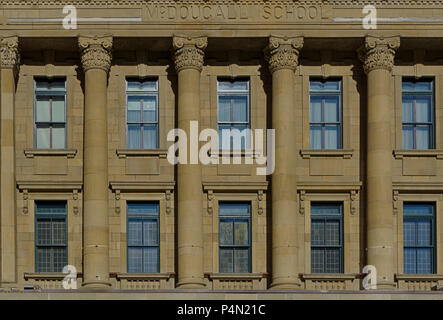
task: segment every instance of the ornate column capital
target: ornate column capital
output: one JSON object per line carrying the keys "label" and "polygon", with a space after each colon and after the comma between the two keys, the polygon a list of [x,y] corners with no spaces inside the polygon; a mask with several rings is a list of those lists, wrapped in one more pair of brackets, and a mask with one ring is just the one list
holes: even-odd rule
{"label": "ornate column capital", "polygon": [[91,69],[101,69],[108,72],[111,66],[112,54],[112,50],[113,40],[112,36],[92,37],[80,36],[78,39],[78,44],[80,49],[81,55],[81,61],[84,71]]}
{"label": "ornate column capital", "polygon": [[195,69],[201,72],[204,61],[204,51],[207,46],[207,37],[196,37],[174,36],[173,39],[173,47],[174,51],[173,58],[175,65],[176,71],[178,72],[181,70],[189,68]]}
{"label": "ornate column capital", "polygon": [[9,68],[18,69],[20,62],[19,45],[18,36],[12,36],[10,37],[5,37],[0,40],[0,64],[2,68]]}
{"label": "ornate column capital", "polygon": [[288,38],[290,37],[269,36],[269,45],[265,49],[265,58],[268,60],[270,72],[272,73],[280,69],[289,69],[294,70],[297,68],[298,64],[299,53],[303,46],[304,42],[304,37],[296,37]]}
{"label": "ornate column capital", "polygon": [[394,64],[394,59],[396,51],[400,45],[400,36],[388,37],[386,38],[382,37],[366,36],[364,45],[359,48],[358,51],[359,58],[363,63],[363,67],[366,74],[373,70],[378,69],[384,69],[390,72],[392,71]]}

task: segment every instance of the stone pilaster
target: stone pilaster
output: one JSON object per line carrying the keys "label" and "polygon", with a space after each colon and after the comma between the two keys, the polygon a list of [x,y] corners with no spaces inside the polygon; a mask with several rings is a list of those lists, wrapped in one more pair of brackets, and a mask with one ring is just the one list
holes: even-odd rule
{"label": "stone pilaster", "polygon": [[375,265],[377,272],[377,289],[389,289],[395,287],[394,276],[395,270],[393,228],[392,180],[392,157],[391,124],[393,105],[392,74],[395,52],[400,46],[400,37],[380,38],[367,36],[364,45],[359,51],[360,58],[363,62],[363,66],[367,76],[367,94],[368,98],[367,113],[367,163],[366,167],[367,193],[367,208],[366,212],[367,218],[367,265]]}
{"label": "stone pilaster", "polygon": [[81,53],[81,60],[85,75],[84,137],[84,160],[83,164],[84,202],[84,275],[83,286],[93,288],[101,288],[110,286],[109,277],[109,253],[108,196],[108,150],[107,127],[107,78],[111,63],[112,36],[106,37],[79,37],[79,46]]}
{"label": "stone pilaster", "polygon": [[[202,183],[201,168],[199,164],[178,164],[177,171],[178,227],[178,288],[204,288],[203,259],[203,230],[202,207]],[[187,136],[190,137],[190,121],[200,121],[200,75],[204,60],[204,50],[207,45],[207,38],[203,37],[194,38],[174,36],[173,41],[174,54],[173,58],[178,76],[178,127],[186,132]]]}
{"label": "stone pilaster", "polygon": [[1,106],[0,117],[0,161],[1,165],[0,180],[0,222],[1,228],[0,232],[1,236],[1,285],[4,286],[16,282],[16,228],[15,217],[16,207],[15,192],[16,188],[15,175],[15,152],[14,115],[15,93],[15,77],[18,71],[20,58],[18,37],[13,36],[11,37],[6,37],[0,40],[0,65],[1,69],[0,102]]}
{"label": "stone pilaster", "polygon": [[269,68],[272,75],[272,126],[275,131],[275,170],[272,176],[272,280],[271,287],[275,289],[294,289],[300,286],[298,278],[299,270],[297,270],[297,243],[296,232],[297,196],[296,167],[297,149],[293,142],[296,135],[296,115],[294,99],[294,91],[295,71],[298,65],[299,53],[303,45],[303,37],[287,38],[271,36],[269,40],[269,45],[265,51],[269,64]]}

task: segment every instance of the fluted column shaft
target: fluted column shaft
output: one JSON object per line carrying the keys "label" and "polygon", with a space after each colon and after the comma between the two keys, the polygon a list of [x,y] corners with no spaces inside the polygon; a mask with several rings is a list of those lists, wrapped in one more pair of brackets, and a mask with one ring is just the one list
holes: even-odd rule
{"label": "fluted column shaft", "polygon": [[2,286],[6,286],[10,283],[16,282],[16,228],[15,217],[16,207],[15,192],[16,188],[15,175],[14,105],[15,101],[15,77],[18,71],[19,61],[18,38],[14,36],[1,39],[0,44],[1,84],[0,88],[1,100],[0,124],[1,128],[0,137],[0,161],[1,165],[0,182],[1,248],[1,282]]}
{"label": "fluted column shaft", "polygon": [[79,37],[79,43],[83,68],[85,72],[85,97],[84,120],[84,172],[83,176],[84,186],[84,273],[83,287],[100,288],[110,286],[109,277],[109,236],[108,213],[108,150],[107,127],[107,78],[111,63],[111,57],[112,37],[93,38]]}
{"label": "fluted column shaft", "polygon": [[367,36],[365,44],[360,54],[364,64],[364,69],[367,75],[367,93],[368,97],[367,114],[367,163],[366,167],[367,191],[367,233],[367,264],[375,266],[377,271],[377,289],[387,289],[395,287],[394,279],[395,267],[394,255],[392,187],[392,159],[391,124],[393,105],[391,85],[392,79],[391,73],[393,68],[395,51],[400,46],[400,38],[394,37],[385,39]]}
{"label": "fluted column shaft", "polygon": [[[203,230],[202,207],[202,181],[201,168],[199,164],[191,164],[178,164],[177,169],[178,231],[178,288],[204,288],[203,261]],[[204,51],[208,40],[204,37],[195,38],[173,37],[175,67],[178,75],[178,127],[186,132],[188,139],[190,135],[190,121],[200,121],[200,76],[204,59]]]}
{"label": "fluted column shaft", "polygon": [[272,126],[275,131],[275,170],[272,176],[272,282],[271,287],[275,289],[293,289],[299,287],[297,264],[296,212],[297,208],[296,166],[297,150],[294,144],[294,138],[296,134],[296,115],[294,101],[294,72],[297,68],[299,51],[303,44],[303,38],[288,38],[270,37],[269,46],[267,50],[270,70],[272,74]]}

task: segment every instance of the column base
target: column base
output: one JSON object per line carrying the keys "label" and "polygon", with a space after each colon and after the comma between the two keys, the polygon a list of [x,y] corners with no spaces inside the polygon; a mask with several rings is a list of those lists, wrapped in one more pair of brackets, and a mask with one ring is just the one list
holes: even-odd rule
{"label": "column base", "polygon": [[177,283],[176,288],[179,289],[204,289],[206,288],[206,284],[203,282],[198,281],[194,280],[185,280]]}
{"label": "column base", "polygon": [[82,288],[91,289],[106,289],[111,287],[113,285],[108,281],[103,281],[96,280],[92,281],[86,281],[82,283]]}
{"label": "column base", "polygon": [[374,290],[393,290],[398,289],[397,286],[396,282],[392,281],[377,281],[377,284],[375,289],[371,289]]}
{"label": "column base", "polygon": [[272,282],[269,288],[269,289],[276,290],[294,290],[301,289],[301,285],[299,281],[291,279],[280,279],[272,281]]}

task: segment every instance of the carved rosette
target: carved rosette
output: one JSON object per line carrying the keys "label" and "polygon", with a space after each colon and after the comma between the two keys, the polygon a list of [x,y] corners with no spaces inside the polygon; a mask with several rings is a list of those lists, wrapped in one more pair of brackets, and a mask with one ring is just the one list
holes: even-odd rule
{"label": "carved rosette", "polygon": [[173,58],[175,65],[176,71],[178,72],[184,69],[195,69],[201,72],[204,61],[204,51],[207,46],[207,37],[196,37],[198,38],[187,37],[173,36],[173,45],[174,51]]}
{"label": "carved rosette", "polygon": [[12,37],[8,37],[0,39],[0,54],[1,54],[0,58],[1,68],[13,68],[17,70],[19,66],[20,62],[19,46],[18,37],[14,36]]}
{"label": "carved rosette", "polygon": [[112,54],[112,48],[113,40],[111,36],[105,37],[95,37],[91,38],[87,37],[79,37],[78,43],[81,53],[81,61],[83,68],[85,72],[91,69],[101,69],[108,73],[111,66]]}
{"label": "carved rosette", "polygon": [[269,39],[269,44],[265,51],[265,56],[268,61],[269,65],[270,72],[272,73],[280,69],[290,69],[295,71],[298,65],[299,53],[303,46],[304,41],[304,37],[296,37],[292,38],[284,37],[271,36]]}
{"label": "carved rosette", "polygon": [[360,59],[363,63],[363,67],[366,74],[373,70],[380,69],[384,69],[390,72],[392,71],[394,64],[394,59],[396,51],[400,45],[400,37],[379,38],[371,36],[367,36],[365,40],[365,44],[360,48],[358,53]]}

